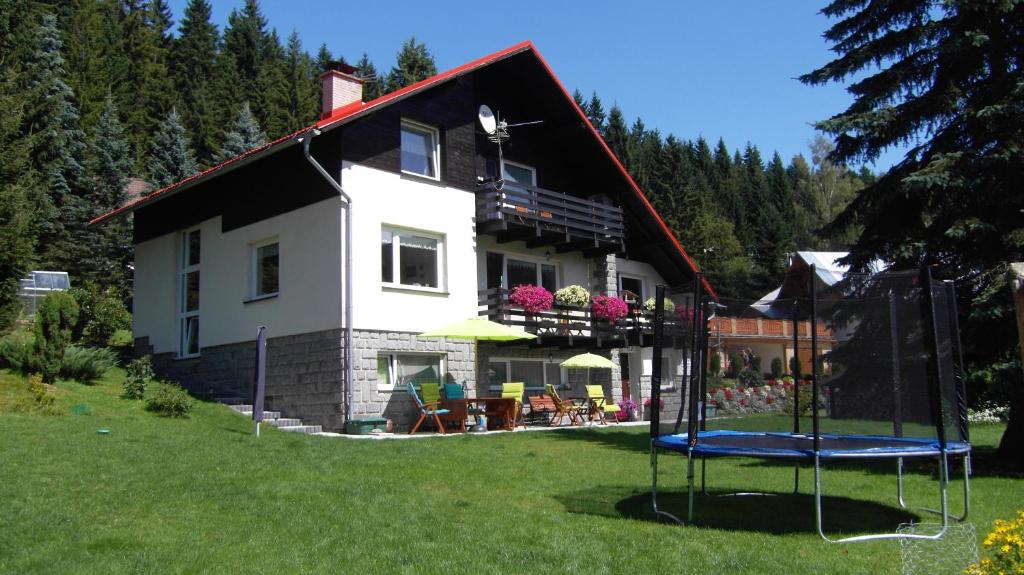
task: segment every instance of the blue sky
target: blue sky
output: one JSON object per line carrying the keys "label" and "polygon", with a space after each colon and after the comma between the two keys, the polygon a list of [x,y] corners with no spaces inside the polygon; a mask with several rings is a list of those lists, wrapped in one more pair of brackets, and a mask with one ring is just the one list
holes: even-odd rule
{"label": "blue sky", "polygon": [[[713,144],[722,136],[731,149],[742,148],[748,140],[759,146],[766,161],[775,149],[788,161],[797,152],[809,157],[808,145],[815,133],[810,124],[844,110],[852,100],[841,86],[808,87],[794,79],[831,59],[832,54],[822,36],[830,21],[818,13],[825,0],[743,1],[733,0],[697,1],[559,2],[555,0],[516,2],[451,1],[415,2],[386,1],[353,3],[336,0],[261,0],[261,6],[270,23],[284,39],[295,28],[310,54],[322,43],[352,62],[365,51],[380,71],[390,69],[401,43],[413,35],[428,46],[442,71],[523,40],[532,40],[568,90],[597,91],[608,109],[617,102],[630,122],[639,115],[647,127],[690,140],[702,135]],[[215,21],[222,29],[232,8],[241,6],[244,0],[212,0]],[[878,172],[902,158],[899,151],[884,154],[872,168]],[[176,20],[180,19],[187,0],[169,0]]]}

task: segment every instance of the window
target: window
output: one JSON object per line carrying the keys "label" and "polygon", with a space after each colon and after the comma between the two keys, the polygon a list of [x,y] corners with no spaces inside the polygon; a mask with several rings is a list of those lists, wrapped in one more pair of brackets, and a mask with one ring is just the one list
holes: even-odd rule
{"label": "window", "polygon": [[257,298],[275,295],[279,292],[279,244],[277,240],[272,240],[259,243],[253,246],[253,276],[252,297]]}
{"label": "window", "polygon": [[[644,296],[643,287],[643,281],[639,278],[625,276],[620,274],[618,277],[619,285],[619,296],[628,301],[636,300],[643,301]],[[627,291],[635,295],[635,299],[623,293]]]}
{"label": "window", "polygon": [[540,359],[513,359],[491,358],[488,364],[488,383],[491,388],[496,389],[506,382],[524,382],[527,390],[540,391],[545,389],[545,385],[550,384],[557,386],[563,383],[562,369],[559,362]]}
{"label": "window", "polygon": [[525,165],[507,161],[503,161],[502,172],[502,177],[504,180],[530,186],[536,186],[536,170],[532,167]]}
{"label": "window", "polygon": [[408,383],[412,383],[417,387],[425,383],[439,384],[443,382],[443,356],[434,354],[410,354],[384,353],[378,355],[377,365],[378,385],[379,389],[404,389]]}
{"label": "window", "polygon": [[200,267],[200,251],[201,243],[200,230],[194,229],[183,233],[181,239],[181,255],[179,281],[180,298],[178,307],[179,325],[179,357],[193,357],[198,356],[200,351],[199,344]]}
{"label": "window", "polygon": [[529,261],[511,258],[498,253],[488,252],[486,256],[487,274],[487,288],[494,288],[499,287],[510,288],[520,285],[539,285],[552,292],[556,291],[557,279],[557,268],[554,264]]}
{"label": "window", "polygon": [[443,241],[441,236],[427,235],[421,232],[410,232],[384,228],[381,235],[381,280],[386,284],[393,284],[403,286],[431,288],[441,288],[441,280]]}
{"label": "window", "polygon": [[438,129],[406,120],[401,122],[401,171],[434,179],[439,179],[439,165],[440,147]]}

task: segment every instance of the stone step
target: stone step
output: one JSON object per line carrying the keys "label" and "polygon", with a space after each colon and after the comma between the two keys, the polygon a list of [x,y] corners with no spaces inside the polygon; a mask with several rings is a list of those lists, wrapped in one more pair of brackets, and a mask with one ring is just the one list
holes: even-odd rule
{"label": "stone step", "polygon": [[281,418],[277,418],[265,420],[265,423],[272,426],[277,427],[302,426],[302,420],[294,418]]}
{"label": "stone step", "polygon": [[227,406],[231,409],[240,412],[247,412],[251,415],[253,408],[253,404],[228,404]]}
{"label": "stone step", "polygon": [[277,427],[282,431],[310,434],[322,433],[322,425],[297,425],[295,426],[289,426]]}

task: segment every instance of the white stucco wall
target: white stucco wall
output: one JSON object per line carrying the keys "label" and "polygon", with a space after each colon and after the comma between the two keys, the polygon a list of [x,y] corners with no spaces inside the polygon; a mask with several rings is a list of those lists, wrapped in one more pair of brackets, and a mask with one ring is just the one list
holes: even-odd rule
{"label": "white stucco wall", "polygon": [[[338,328],[341,324],[341,253],[339,240],[341,232],[341,202],[333,198],[221,234],[221,217],[201,222],[200,305],[200,348],[252,340],[259,325],[267,325],[269,336],[274,337]],[[133,329],[135,337],[148,336],[155,353],[178,352],[178,322],[180,231],[137,244],[135,254],[135,276]],[[252,244],[275,237],[279,243],[279,295],[269,299],[251,301]]]}
{"label": "white stucco wall", "polygon": [[578,251],[560,254],[556,253],[555,247],[527,249],[525,242],[519,241],[504,243],[498,243],[494,236],[482,235],[477,238],[478,245],[477,264],[479,272],[477,276],[477,289],[486,289],[486,252],[502,253],[510,258],[552,265],[556,265],[557,288],[575,284],[590,289],[591,285],[591,271],[595,265],[593,259],[585,258],[582,253]]}
{"label": "white stucco wall", "polygon": [[[476,315],[476,280],[477,274],[474,220],[476,199],[472,193],[442,185],[346,162],[342,169],[341,184],[354,201],[354,328],[361,330],[382,330],[421,332]],[[436,290],[384,286],[381,280],[381,235],[382,225],[442,236],[444,248],[441,286]]]}

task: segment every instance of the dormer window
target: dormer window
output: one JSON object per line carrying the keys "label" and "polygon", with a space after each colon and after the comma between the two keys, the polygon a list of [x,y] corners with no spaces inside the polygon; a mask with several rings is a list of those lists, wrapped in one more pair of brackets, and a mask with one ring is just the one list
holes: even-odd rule
{"label": "dormer window", "polygon": [[439,178],[439,170],[440,144],[439,133],[436,128],[408,120],[401,120],[401,172],[438,180]]}

